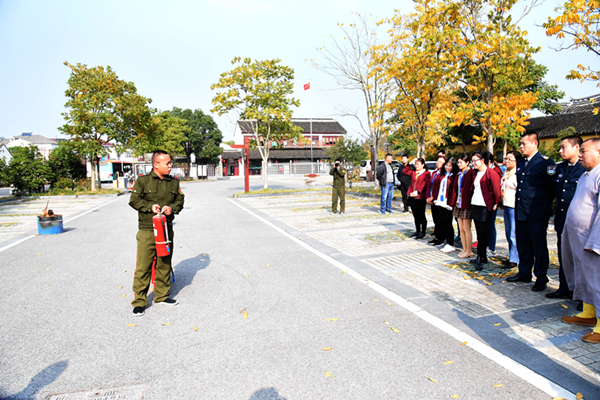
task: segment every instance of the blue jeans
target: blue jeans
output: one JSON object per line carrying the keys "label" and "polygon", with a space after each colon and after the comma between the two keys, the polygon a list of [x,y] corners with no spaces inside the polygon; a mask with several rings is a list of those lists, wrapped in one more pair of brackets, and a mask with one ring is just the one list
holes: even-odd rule
{"label": "blue jeans", "polygon": [[391,211],[392,207],[392,200],[393,196],[394,184],[392,183],[386,183],[386,185],[381,187],[381,188],[380,211],[383,212],[387,211]]}
{"label": "blue jeans", "polygon": [[516,233],[515,216],[515,212],[514,208],[504,206],[504,213],[505,233],[509,248],[509,262],[519,263],[519,257],[517,248],[516,243]]}
{"label": "blue jeans", "polygon": [[487,247],[488,248],[492,251],[496,251],[496,244],[497,234],[495,224],[498,210],[496,209],[497,210],[492,210],[490,213],[490,219],[489,223]]}

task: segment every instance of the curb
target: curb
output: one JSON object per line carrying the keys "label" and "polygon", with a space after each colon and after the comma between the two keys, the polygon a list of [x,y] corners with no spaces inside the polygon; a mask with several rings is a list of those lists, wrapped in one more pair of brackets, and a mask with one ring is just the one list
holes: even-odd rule
{"label": "curb", "polygon": [[325,191],[328,189],[322,189],[324,190],[308,191],[289,192],[273,193],[266,193],[250,194],[246,195],[242,194],[243,195],[233,194],[232,197],[234,198],[238,198],[261,197],[276,196],[303,195],[312,195],[323,194],[321,193]]}

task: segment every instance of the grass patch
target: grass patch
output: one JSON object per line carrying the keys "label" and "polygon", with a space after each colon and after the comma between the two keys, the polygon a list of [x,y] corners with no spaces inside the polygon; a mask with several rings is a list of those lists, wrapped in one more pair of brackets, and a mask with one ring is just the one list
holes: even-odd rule
{"label": "grass patch", "polygon": [[0,227],[9,227],[14,226],[18,224],[17,222],[11,222],[9,223],[0,223]]}
{"label": "grass patch", "polygon": [[[347,189],[348,191],[374,195],[381,196],[381,191],[379,188],[369,187],[356,187],[356,186],[351,189]],[[401,194],[402,193],[398,192],[398,197],[396,194],[396,189],[394,192],[393,198],[395,199],[399,199],[401,198]]]}
{"label": "grass patch", "polygon": [[117,189],[110,189],[100,189],[96,191],[93,191],[85,189],[78,189],[74,190],[70,189],[53,189],[47,192],[43,193],[28,194],[27,196],[56,196],[79,195],[97,195],[118,194],[122,192]]}
{"label": "grass patch", "polygon": [[235,194],[238,196],[257,194],[268,194],[289,193],[299,192],[316,191],[314,192],[330,190],[329,188],[295,189],[279,189],[263,188],[263,189],[246,192],[240,192]]}
{"label": "grass patch", "polygon": [[0,214],[0,217],[14,217],[31,216],[36,216],[40,215],[39,213],[35,214],[25,213],[27,214]]}

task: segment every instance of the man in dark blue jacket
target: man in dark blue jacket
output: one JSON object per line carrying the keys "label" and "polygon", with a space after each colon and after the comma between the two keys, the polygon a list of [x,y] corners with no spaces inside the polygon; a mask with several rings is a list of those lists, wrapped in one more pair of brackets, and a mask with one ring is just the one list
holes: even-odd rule
{"label": "man in dark blue jacket", "polygon": [[554,196],[555,186],[554,180],[556,172],[556,165],[553,160],[538,151],[539,140],[536,133],[525,133],[520,140],[520,149],[523,156],[517,163],[517,188],[515,210],[517,248],[519,255],[519,274],[506,279],[510,282],[530,282],[532,278],[532,268],[537,280],[531,289],[535,291],[543,291],[546,287],[548,281],[547,274],[549,263],[549,257],[547,243],[547,228],[549,219],[552,213],[552,201]]}
{"label": "man in dark blue jacket", "polygon": [[545,295],[549,298],[572,298],[572,291],[568,286],[563,270],[562,255],[561,247],[562,243],[561,239],[568,209],[575,193],[578,181],[581,176],[586,170],[579,161],[580,147],[583,142],[581,137],[574,135],[564,137],[561,141],[560,150],[560,156],[564,161],[557,165],[555,177],[555,190],[557,202],[556,207],[556,213],[554,219],[554,228],[557,234],[557,243],[559,263],[559,279],[560,283],[557,291]]}

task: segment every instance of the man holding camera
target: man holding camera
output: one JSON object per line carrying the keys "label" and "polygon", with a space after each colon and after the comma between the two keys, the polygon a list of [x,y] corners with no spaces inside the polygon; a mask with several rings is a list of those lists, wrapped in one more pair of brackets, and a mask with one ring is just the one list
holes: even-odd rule
{"label": "man holding camera", "polygon": [[338,199],[339,197],[340,214],[344,214],[345,210],[345,179],[346,171],[341,165],[341,161],[338,159],[336,159],[334,165],[329,174],[333,176],[332,204],[332,213],[337,214]]}

